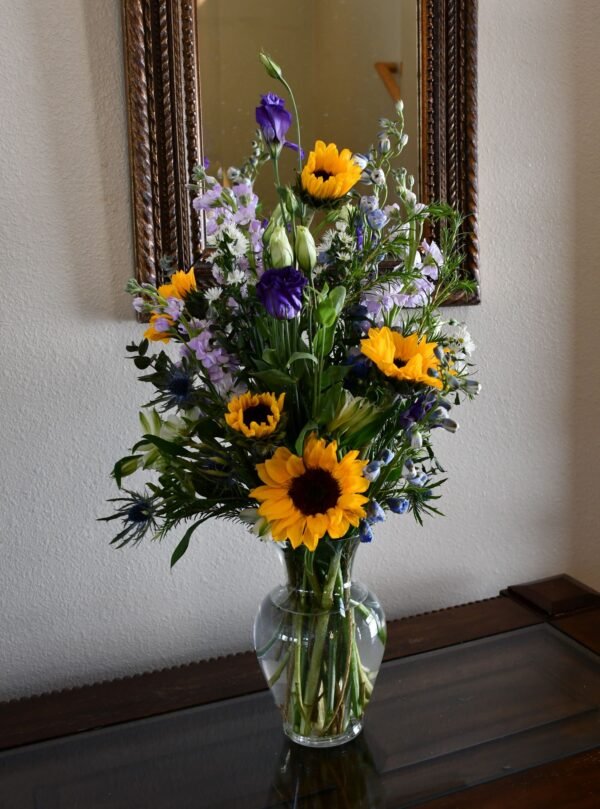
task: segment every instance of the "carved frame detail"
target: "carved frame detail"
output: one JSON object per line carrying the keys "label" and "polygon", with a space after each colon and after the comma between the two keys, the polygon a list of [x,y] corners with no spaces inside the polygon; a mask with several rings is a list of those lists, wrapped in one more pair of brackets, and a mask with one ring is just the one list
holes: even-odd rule
{"label": "carved frame detail", "polygon": [[478,303],[480,299],[479,270],[477,157],[477,28],[478,0],[419,0],[419,13],[421,53],[421,177],[424,201],[444,200],[460,211],[465,216],[461,246],[465,256],[464,267],[465,276],[476,281],[476,291],[469,299],[459,298],[453,304]]}
{"label": "carved frame detail", "polygon": [[[202,221],[192,206],[193,195],[188,187],[194,166],[203,158],[200,95],[198,69],[195,0],[123,0],[123,21],[129,121],[129,137],[136,273],[139,282],[159,283],[163,280],[162,259],[170,259],[179,267],[188,268],[200,259],[203,241]],[[419,0],[419,19],[421,51],[421,175],[424,201],[444,199],[462,211],[465,217],[462,247],[465,255],[465,274],[477,282],[477,292],[469,300],[461,299],[454,303],[479,303],[479,259],[477,221],[477,0]]]}

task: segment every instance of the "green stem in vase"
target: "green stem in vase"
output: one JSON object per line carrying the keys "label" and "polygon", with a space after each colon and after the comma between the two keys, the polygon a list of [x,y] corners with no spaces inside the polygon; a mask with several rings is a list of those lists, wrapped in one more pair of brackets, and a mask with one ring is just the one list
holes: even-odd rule
{"label": "green stem in vase", "polygon": [[313,711],[319,687],[323,652],[327,634],[327,630],[330,616],[329,612],[333,604],[333,593],[341,558],[342,544],[335,548],[333,558],[330,565],[320,605],[323,611],[317,616],[315,634],[304,699],[304,705],[307,712],[302,727],[302,734],[307,736],[310,732],[310,717]]}

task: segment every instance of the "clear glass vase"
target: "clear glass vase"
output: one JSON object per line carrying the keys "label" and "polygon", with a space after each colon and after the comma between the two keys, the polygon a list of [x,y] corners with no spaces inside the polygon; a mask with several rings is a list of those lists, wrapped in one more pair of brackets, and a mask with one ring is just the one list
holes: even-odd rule
{"label": "clear glass vase", "polygon": [[382,661],[386,638],[385,615],[376,597],[361,584],[351,580],[352,567],[359,539],[330,540],[326,538],[321,540],[313,553],[303,546],[294,550],[287,542],[278,544],[288,575],[288,583],[274,589],[261,604],[254,625],[254,644],[259,662],[283,719],[284,732],[295,742],[312,747],[328,747],[343,744],[361,732],[364,714]]}

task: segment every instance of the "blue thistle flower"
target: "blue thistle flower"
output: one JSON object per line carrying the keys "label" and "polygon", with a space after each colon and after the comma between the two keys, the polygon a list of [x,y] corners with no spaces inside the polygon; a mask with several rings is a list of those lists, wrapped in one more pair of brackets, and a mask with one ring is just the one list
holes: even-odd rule
{"label": "blue thistle flower", "polygon": [[146,534],[150,530],[156,529],[155,510],[153,498],[147,494],[143,494],[127,490],[122,490],[129,496],[117,498],[111,498],[109,502],[122,503],[116,509],[114,514],[100,519],[102,521],[111,521],[115,519],[122,519],[123,529],[112,539],[111,544],[116,544],[119,548],[131,542],[138,543]]}

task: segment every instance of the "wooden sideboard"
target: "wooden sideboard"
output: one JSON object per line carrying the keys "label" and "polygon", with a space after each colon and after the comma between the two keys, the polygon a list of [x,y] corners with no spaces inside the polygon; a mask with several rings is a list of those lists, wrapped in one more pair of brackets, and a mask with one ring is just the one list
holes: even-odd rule
{"label": "wooden sideboard", "polygon": [[249,809],[391,807],[504,809],[508,807],[596,809],[600,802],[600,594],[565,575],[509,587],[497,597],[391,622],[386,655],[361,737],[341,748],[316,752],[287,742],[253,653],[249,652],[0,704],[0,807],[8,809],[138,809],[204,807]]}

